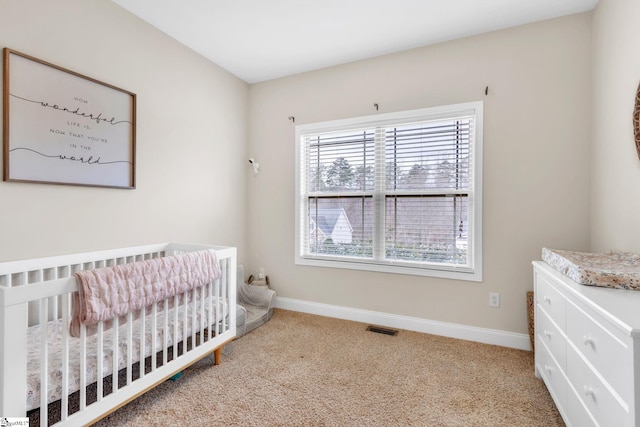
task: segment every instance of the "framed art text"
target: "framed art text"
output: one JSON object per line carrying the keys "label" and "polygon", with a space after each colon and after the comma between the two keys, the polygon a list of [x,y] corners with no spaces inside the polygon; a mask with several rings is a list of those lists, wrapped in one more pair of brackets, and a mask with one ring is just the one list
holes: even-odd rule
{"label": "framed art text", "polygon": [[4,52],[3,130],[3,179],[7,181],[34,182],[122,188],[135,188],[135,137],[136,95],[132,93],[15,51],[5,47]]}

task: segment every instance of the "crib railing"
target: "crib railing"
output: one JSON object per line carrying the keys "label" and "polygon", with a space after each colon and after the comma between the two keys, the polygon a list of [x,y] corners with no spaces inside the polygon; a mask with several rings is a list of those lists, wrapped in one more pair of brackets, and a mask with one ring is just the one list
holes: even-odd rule
{"label": "crib railing", "polygon": [[[48,425],[51,395],[59,388],[59,397],[52,412],[59,413],[59,425],[76,425],[89,423],[116,409],[155,385],[215,350],[217,358],[223,345],[235,338],[236,249],[202,245],[160,244],[139,247],[39,259],[0,263],[0,417],[26,417],[27,409],[39,407],[40,425]],[[95,335],[88,336],[86,327],[82,325],[79,339],[70,337],[68,331],[71,312],[71,295],[78,290],[73,274],[77,271],[128,263],[186,252],[214,248],[221,267],[221,277],[205,286],[128,314],[125,319],[113,319],[111,326],[101,322],[97,326]],[[36,360],[39,365],[39,397],[33,405],[27,405],[27,365],[29,344],[26,337],[30,334],[37,343]],[[61,383],[50,393],[50,360],[59,368]],[[70,398],[69,391],[76,389],[78,393]],[[79,360],[74,356],[78,345]],[[71,376],[73,372],[79,373],[79,378]],[[110,362],[105,366],[105,355]],[[74,387],[69,383],[73,377]]]}

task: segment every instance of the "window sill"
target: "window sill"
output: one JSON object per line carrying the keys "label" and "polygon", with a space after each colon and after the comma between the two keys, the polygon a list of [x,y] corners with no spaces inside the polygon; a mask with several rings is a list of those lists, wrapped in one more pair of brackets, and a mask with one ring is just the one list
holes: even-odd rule
{"label": "window sill", "polygon": [[438,266],[428,267],[412,267],[404,265],[383,264],[379,264],[362,260],[355,261],[349,260],[342,261],[331,259],[306,258],[301,256],[296,256],[295,265],[312,266],[319,267],[349,269],[365,271],[419,276],[478,282],[482,282],[482,273],[480,268],[472,269],[465,267],[445,266],[438,268]]}

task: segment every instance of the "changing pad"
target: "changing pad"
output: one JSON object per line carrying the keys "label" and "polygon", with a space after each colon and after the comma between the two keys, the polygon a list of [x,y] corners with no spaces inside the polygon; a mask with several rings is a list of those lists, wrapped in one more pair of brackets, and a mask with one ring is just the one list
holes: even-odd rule
{"label": "changing pad", "polygon": [[640,255],[632,253],[616,251],[604,253],[588,253],[542,248],[542,256],[543,260],[557,270],[578,283],[585,285],[620,289],[635,290],[640,291]]}

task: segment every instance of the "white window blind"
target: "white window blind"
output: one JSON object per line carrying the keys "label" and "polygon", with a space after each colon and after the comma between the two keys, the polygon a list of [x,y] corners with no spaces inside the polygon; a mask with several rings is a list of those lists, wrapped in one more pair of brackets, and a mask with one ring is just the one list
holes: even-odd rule
{"label": "white window blind", "polygon": [[480,180],[482,103],[472,103],[309,125],[297,126],[297,170],[296,259],[298,263],[450,277],[452,272],[470,280],[480,280],[481,193]]}

